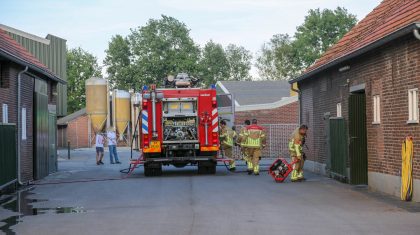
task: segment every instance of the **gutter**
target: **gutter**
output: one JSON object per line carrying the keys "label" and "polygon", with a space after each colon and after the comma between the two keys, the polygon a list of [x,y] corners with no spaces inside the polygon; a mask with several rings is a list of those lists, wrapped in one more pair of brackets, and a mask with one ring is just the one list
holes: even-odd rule
{"label": "gutter", "polygon": [[35,65],[25,60],[18,58],[12,54],[7,51],[0,49],[0,53],[6,58],[16,63],[27,67],[34,71],[46,76],[52,80],[65,85],[68,83],[50,72]]}
{"label": "gutter", "polygon": [[[301,95],[301,91],[299,89],[295,89],[293,86],[293,83],[291,83],[291,90],[297,93],[298,94],[299,108],[298,110],[299,114],[298,112],[299,120],[299,125],[303,124],[302,123],[303,118],[302,117],[302,108]],[[297,84],[298,88],[299,88],[298,82]]]}
{"label": "gutter", "polygon": [[402,28],[397,30],[381,38],[376,41],[348,54],[347,54],[336,59],[309,72],[289,81],[290,84],[304,80],[317,74],[320,72],[330,68],[346,61],[362,55],[377,48],[398,38],[414,32],[416,37],[416,31],[418,35],[419,33],[420,23],[414,23]]}
{"label": "gutter", "polygon": [[26,66],[24,70],[20,71],[18,74],[18,85],[17,90],[18,88],[17,95],[17,122],[18,129],[17,134],[17,160],[18,162],[17,167],[18,165],[17,173],[18,183],[21,185],[25,184],[21,181],[21,140],[22,136],[21,122],[22,124],[21,115],[21,77],[24,73],[28,72],[28,66]]}

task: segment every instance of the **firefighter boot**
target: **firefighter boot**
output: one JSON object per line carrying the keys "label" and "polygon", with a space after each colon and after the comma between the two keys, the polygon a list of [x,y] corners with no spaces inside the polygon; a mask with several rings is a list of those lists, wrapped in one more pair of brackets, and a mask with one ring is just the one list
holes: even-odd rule
{"label": "firefighter boot", "polygon": [[292,173],[291,174],[291,181],[294,182],[298,181],[298,173],[296,169],[293,169]]}
{"label": "firefighter boot", "polygon": [[229,171],[234,172],[236,169],[236,165],[234,160],[231,160],[229,163]]}
{"label": "firefighter boot", "polygon": [[259,175],[259,164],[258,164],[254,166],[253,171],[254,175]]}
{"label": "firefighter boot", "polygon": [[304,180],[303,170],[300,170],[297,174],[297,179],[300,180]]}
{"label": "firefighter boot", "polygon": [[248,175],[251,175],[253,171],[253,167],[254,168],[252,163],[253,162],[249,161],[247,163],[247,169]]}

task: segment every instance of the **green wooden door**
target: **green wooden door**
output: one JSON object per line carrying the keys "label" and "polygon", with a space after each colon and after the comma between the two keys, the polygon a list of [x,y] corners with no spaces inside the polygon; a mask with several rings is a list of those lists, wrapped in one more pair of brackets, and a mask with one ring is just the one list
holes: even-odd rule
{"label": "green wooden door", "polygon": [[34,101],[35,105],[34,110],[34,179],[40,179],[48,175],[48,152],[49,148],[48,143],[49,139],[48,138],[48,96],[42,93],[34,92]]}
{"label": "green wooden door", "polygon": [[347,179],[347,136],[345,122],[343,118],[329,118],[329,133],[331,161],[331,176],[342,181],[346,181]]}
{"label": "green wooden door", "polygon": [[16,126],[13,124],[6,124],[0,123],[0,189],[16,181],[17,179],[17,163],[16,142]]}
{"label": "green wooden door", "polygon": [[349,135],[350,143],[349,147],[350,165],[350,183],[355,185],[364,184],[368,184],[367,143],[366,120],[366,112],[365,93],[350,94],[349,101]]}

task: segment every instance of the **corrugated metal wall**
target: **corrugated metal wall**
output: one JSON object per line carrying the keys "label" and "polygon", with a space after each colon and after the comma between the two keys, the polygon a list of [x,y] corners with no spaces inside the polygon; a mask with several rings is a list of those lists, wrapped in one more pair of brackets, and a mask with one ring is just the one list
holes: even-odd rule
{"label": "corrugated metal wall", "polygon": [[[63,80],[67,81],[66,41],[66,40],[60,38],[52,35],[47,35],[46,39],[50,40],[49,45],[44,43],[40,42],[15,34],[9,32],[9,36],[10,35],[20,44],[24,47],[50,69],[54,73]],[[59,84],[57,86],[58,97],[57,95],[57,116],[65,116],[67,113],[67,89],[65,85]]]}
{"label": "corrugated metal wall", "polygon": [[17,173],[16,169],[17,165],[16,142],[16,138],[11,138],[12,136],[16,136],[16,126],[13,124],[6,124],[0,123],[0,188],[16,181],[17,177]]}

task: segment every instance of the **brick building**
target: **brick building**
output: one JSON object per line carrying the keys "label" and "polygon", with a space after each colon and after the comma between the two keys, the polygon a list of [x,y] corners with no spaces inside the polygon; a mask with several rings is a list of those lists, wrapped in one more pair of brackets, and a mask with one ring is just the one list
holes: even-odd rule
{"label": "brick building", "polygon": [[401,144],[407,135],[414,135],[414,158],[413,162],[414,200],[420,202],[420,160],[417,156],[420,151],[420,139],[418,90],[420,86],[420,1],[414,0],[403,1],[395,0],[385,0],[362,20],[335,45],[301,75],[290,82],[297,82],[300,92],[301,122],[309,125],[307,144],[309,148],[306,167],[318,172],[330,175],[353,184],[365,184],[374,189],[399,196],[401,180]]}
{"label": "brick building", "polygon": [[242,125],[244,120],[256,118],[262,124],[294,124],[298,123],[298,97],[293,95],[290,84],[286,81],[280,80],[278,81],[219,81],[216,85],[217,92],[219,97],[219,106],[221,106],[219,112],[223,118],[230,119],[234,119],[234,125]]}
{"label": "brick building", "polygon": [[257,119],[259,124],[265,128],[267,137],[267,146],[263,151],[263,157],[275,157],[288,155],[287,145],[290,134],[297,126],[299,122],[299,108],[298,97],[291,89],[291,85],[286,81],[281,80],[277,81],[221,81],[216,84],[217,94],[218,92],[219,118],[228,120],[229,125],[242,126],[245,120]]}
{"label": "brick building", "polygon": [[91,141],[89,141],[89,137],[93,133],[89,124],[89,119],[85,108],[77,111],[64,117],[57,120],[58,131],[57,135],[58,139],[58,147],[64,148],[67,147],[69,140],[71,148],[82,148],[91,147]]}
{"label": "brick building", "polygon": [[15,136],[17,144],[17,150],[18,180],[22,183],[41,178],[56,170],[56,120],[57,83],[66,84],[63,80],[31,54],[5,31],[0,28],[0,105],[1,103],[0,115],[2,123],[14,123],[17,127],[17,135]]}

